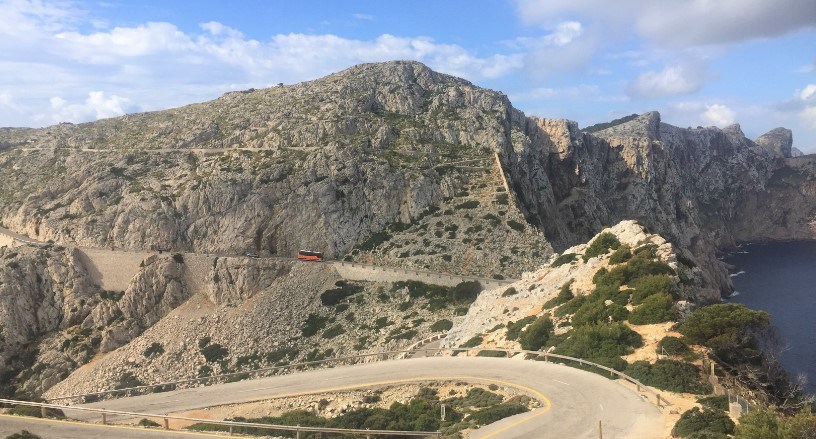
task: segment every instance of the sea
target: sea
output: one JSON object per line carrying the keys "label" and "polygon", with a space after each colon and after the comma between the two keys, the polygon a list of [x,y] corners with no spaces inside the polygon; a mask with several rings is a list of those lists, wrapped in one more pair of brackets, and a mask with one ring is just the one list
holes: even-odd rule
{"label": "sea", "polygon": [[777,328],[785,348],[779,359],[783,366],[794,375],[805,374],[808,380],[805,391],[816,396],[816,241],[793,241],[772,243],[744,244],[723,259],[735,267],[731,275],[735,291],[727,300],[743,304],[751,308],[765,311],[770,314],[772,324]]}

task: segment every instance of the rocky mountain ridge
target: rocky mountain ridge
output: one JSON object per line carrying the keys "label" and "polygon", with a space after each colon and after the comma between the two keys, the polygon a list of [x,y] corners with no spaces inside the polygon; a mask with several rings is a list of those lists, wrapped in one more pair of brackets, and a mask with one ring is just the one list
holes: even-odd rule
{"label": "rocky mountain ridge", "polygon": [[[318,297],[339,280],[335,272],[305,272],[288,264],[218,257],[208,273],[206,294],[192,294],[179,270],[180,262],[166,256],[148,258],[125,292],[106,292],[93,284],[67,248],[72,245],[134,249],[166,248],[204,253],[292,256],[299,248],[317,249],[334,258],[482,276],[517,276],[551,262],[553,254],[587,241],[607,226],[634,219],[695,267],[694,286],[683,299],[700,304],[716,301],[731,288],[726,266],[717,259],[717,252],[739,241],[816,238],[816,157],[794,157],[790,130],[776,129],[752,142],[738,127],[682,129],[662,122],[659,113],[648,113],[589,135],[571,121],[527,116],[513,107],[505,95],[431,70],[415,61],[360,65],[319,80],[284,87],[231,93],[211,102],[76,125],[66,124],[40,129],[0,129],[0,222],[11,230],[57,244],[45,249],[4,250],[0,290],[0,359],[8,362],[7,373],[18,375],[20,365],[33,365],[34,373],[16,378],[24,392],[38,395],[99,352],[110,352],[96,369],[85,367],[54,393],[106,388],[146,363],[155,366],[155,374],[141,377],[145,381],[188,376],[170,366],[189,365],[185,373],[210,373],[232,369],[240,364],[327,355],[321,331],[335,330],[326,339],[348,351],[396,346],[429,333],[434,320],[454,319],[456,305],[431,311],[408,291],[388,285],[343,286],[391,317],[379,323],[348,308],[324,307]],[[213,362],[200,351],[211,342],[233,354]],[[305,322],[321,326],[318,332],[301,340]],[[183,343],[161,342],[168,332],[183,334]],[[232,333],[250,322],[262,331]],[[168,354],[144,354],[157,342]],[[289,358],[293,343],[309,347]],[[217,340],[213,327],[235,336]],[[182,310],[196,316],[173,323]],[[261,346],[266,352],[248,351],[243,346]],[[199,347],[199,338],[213,339]]]}

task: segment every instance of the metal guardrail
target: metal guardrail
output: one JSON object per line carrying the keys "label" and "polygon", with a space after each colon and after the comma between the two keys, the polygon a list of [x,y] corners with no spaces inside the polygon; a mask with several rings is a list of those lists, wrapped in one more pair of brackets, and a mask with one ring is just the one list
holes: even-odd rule
{"label": "metal guardrail", "polygon": [[325,261],[343,267],[348,266],[354,268],[358,268],[369,269],[386,273],[400,273],[418,276],[423,276],[429,279],[448,279],[452,280],[456,279],[477,281],[481,283],[486,287],[491,284],[499,286],[511,284],[519,281],[519,279],[514,279],[510,278],[500,279],[488,278],[476,276],[460,275],[412,269],[388,267],[344,261]]}
{"label": "metal guardrail", "polygon": [[449,353],[453,356],[458,356],[461,352],[468,356],[473,352],[475,357],[480,352],[504,352],[508,358],[521,354],[525,355],[526,359],[539,359],[549,362],[551,358],[576,363],[585,366],[593,367],[609,373],[611,377],[622,379],[635,385],[638,393],[644,392],[654,396],[654,403],[661,409],[666,401],[662,399],[661,394],[653,390],[636,379],[612,368],[578,358],[546,352],[514,349],[494,348],[422,348],[416,349],[399,350],[355,355],[272,367],[199,378],[195,378],[134,387],[60,397],[49,398],[48,401],[61,401],[68,400],[69,404],[75,400],[81,403],[94,402],[108,396],[114,396],[127,397],[150,393],[159,393],[177,389],[181,385],[193,384],[204,383],[208,385],[230,382],[230,379],[239,378],[233,381],[245,380],[254,377],[270,376],[275,372],[287,370],[302,370],[309,367],[348,362],[355,364],[364,359],[385,360],[391,358],[401,361],[404,355],[421,352],[427,353],[432,352],[438,355]]}
{"label": "metal guardrail", "polygon": [[99,413],[102,417],[102,423],[107,425],[107,415],[114,415],[150,419],[159,419],[163,420],[165,430],[169,430],[169,420],[175,420],[215,425],[221,425],[229,427],[229,434],[236,427],[246,427],[270,430],[294,431],[299,439],[302,432],[331,433],[350,435],[361,435],[366,437],[377,436],[402,436],[425,437],[440,437],[442,432],[389,430],[350,429],[267,424],[231,421],[222,421],[207,419],[178,416],[112,410],[31,402],[6,399],[0,399],[0,404],[19,405],[33,407],[38,407],[45,411],[45,409],[56,409],[64,411],[77,411]]}

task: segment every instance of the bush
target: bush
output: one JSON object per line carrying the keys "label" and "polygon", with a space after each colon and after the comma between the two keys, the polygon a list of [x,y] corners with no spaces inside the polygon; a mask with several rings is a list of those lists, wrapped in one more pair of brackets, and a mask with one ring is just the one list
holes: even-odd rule
{"label": "bush", "polygon": [[507,352],[503,351],[493,350],[482,350],[477,353],[477,356],[482,357],[503,358],[508,356]]}
{"label": "bush", "polygon": [[565,253],[556,258],[551,264],[551,267],[555,268],[573,262],[577,259],[578,255],[574,253]]}
{"label": "bush", "polygon": [[162,344],[157,342],[153,342],[144,352],[144,357],[149,358],[156,356],[156,357],[162,355],[165,351]]}
{"label": "bush", "polygon": [[668,391],[677,392],[700,394],[710,393],[712,389],[709,383],[700,381],[700,373],[697,367],[692,364],[669,359],[661,359],[651,364],[646,361],[638,361],[630,365],[626,368],[625,373],[639,380],[644,384]]}
{"label": "bush", "polygon": [[556,297],[546,302],[543,306],[544,309],[547,309],[564,304],[565,303],[574,297],[574,295],[571,290],[572,279],[571,280],[562,285]]}
{"label": "bush", "polygon": [[369,251],[373,250],[383,243],[391,239],[392,237],[390,234],[384,231],[380,231],[373,234],[362,244],[360,246],[360,250],[365,251]]}
{"label": "bush", "polygon": [[324,331],[321,336],[324,339],[331,339],[336,337],[346,332],[344,328],[343,328],[341,324],[337,324],[329,328]]}
{"label": "bush", "polygon": [[211,337],[207,336],[203,337],[201,337],[198,341],[198,346],[200,349],[203,348],[209,344],[211,340]]}
{"label": "bush", "polygon": [[524,413],[528,411],[527,407],[519,404],[500,404],[479,411],[470,415],[469,420],[479,425],[486,425],[516,414]]}
{"label": "bush", "polygon": [[481,284],[477,281],[465,281],[456,285],[451,292],[451,298],[458,303],[472,303],[483,289]]}
{"label": "bush", "polygon": [[739,424],[735,430],[734,439],[808,439],[816,437],[816,416],[805,409],[792,417],[784,418],[780,417],[771,411],[764,409],[758,409],[742,415],[739,420]]}
{"label": "bush", "polygon": [[143,427],[159,427],[162,426],[158,423],[148,419],[144,418],[139,421],[137,425]]}
{"label": "bush", "polygon": [[457,209],[474,209],[478,207],[479,207],[480,203],[478,200],[470,200],[459,204],[454,207]]}
{"label": "bush", "polygon": [[672,294],[675,288],[674,281],[667,275],[664,274],[660,275],[649,275],[638,278],[631,282],[629,286],[633,288],[631,303],[637,305],[641,303],[648,297],[658,294]]}
{"label": "bush", "polygon": [[766,327],[769,323],[769,315],[765,312],[752,310],[740,304],[730,303],[726,304],[716,304],[696,309],[679,328],[679,332],[684,335],[690,343],[704,345],[711,348],[716,348],[723,344],[738,343],[746,339],[752,332]]}
{"label": "bush", "polygon": [[535,351],[540,349],[545,346],[553,331],[554,327],[552,320],[549,317],[545,316],[539,318],[524,329],[520,334],[519,339],[522,349]]}
{"label": "bush", "polygon": [[656,351],[660,354],[680,356],[688,355],[692,352],[688,345],[679,338],[670,336],[666,336],[658,343]]}
{"label": "bush", "polygon": [[507,340],[517,340],[522,329],[536,320],[536,316],[528,316],[523,318],[516,322],[510,321],[507,325],[506,335],[505,336]]}
{"label": "bush", "polygon": [[701,410],[697,407],[695,407],[683,413],[675,425],[672,431],[672,435],[683,438],[689,437],[702,438],[720,438],[725,439],[734,432],[735,426],[734,422],[730,419],[726,413],[718,410]]}
{"label": "bush", "polygon": [[479,346],[483,341],[483,337],[480,335],[478,335],[473,337],[460,346],[462,348],[473,348]]}
{"label": "bush", "polygon": [[636,308],[629,315],[629,322],[637,325],[652,324],[675,320],[677,315],[673,308],[673,302],[671,296],[664,294],[655,294],[644,300],[643,303]]}
{"label": "bush", "polygon": [[176,253],[172,255],[172,259],[177,263],[182,264],[184,263],[184,259],[182,254],[180,253]]}
{"label": "bush", "polygon": [[432,332],[442,332],[450,330],[454,324],[449,320],[443,319],[436,322],[429,327]]}
{"label": "bush", "polygon": [[574,314],[585,303],[589,300],[589,296],[576,296],[560,306],[554,313],[556,317],[561,317],[565,316],[569,314]]}
{"label": "bush", "polygon": [[584,359],[611,367],[622,371],[626,366],[626,362],[619,356],[630,354],[634,348],[643,347],[643,341],[641,336],[623,323],[613,323],[578,327],[567,333],[567,338],[556,345],[555,353]]}
{"label": "bush", "polygon": [[219,344],[211,344],[200,350],[200,353],[204,356],[207,362],[210,363],[217,362],[223,360],[228,354],[228,350]]}
{"label": "bush", "polygon": [[585,302],[574,314],[571,320],[572,326],[580,326],[592,324],[603,323],[614,321],[624,321],[629,313],[625,307],[614,303],[606,305],[604,300],[595,299]]}
{"label": "bush", "polygon": [[512,296],[518,294],[518,291],[513,287],[511,287],[507,289],[502,293],[501,297],[507,297]]}
{"label": "bush", "polygon": [[614,265],[619,264],[626,262],[631,259],[632,255],[630,247],[627,245],[621,245],[618,249],[613,252],[609,259],[609,263]]}
{"label": "bush", "polygon": [[507,220],[507,225],[512,229],[519,232],[524,230],[525,228],[524,224],[521,223],[514,220]]}
{"label": "bush", "polygon": [[315,335],[323,329],[324,329],[329,319],[328,317],[315,314],[310,314],[302,325],[301,329],[303,337],[310,337]]}
{"label": "bush", "polygon": [[610,249],[614,250],[620,248],[620,242],[616,236],[609,232],[604,232],[597,236],[590,244],[582,257],[583,261],[586,262],[590,259],[597,256],[608,253]]}
{"label": "bush", "polygon": [[348,297],[363,291],[363,286],[348,283],[344,281],[337,281],[337,288],[324,291],[320,296],[322,304],[325,306],[333,306],[338,304]]}
{"label": "bush", "polygon": [[[12,415],[42,418],[43,414],[42,408],[40,407],[21,405],[16,405],[10,409],[8,413]],[[61,409],[47,408],[45,410],[45,417],[48,418],[64,419],[65,417],[64,413]]]}
{"label": "bush", "polygon": [[728,412],[729,408],[729,401],[727,395],[719,395],[717,396],[710,396],[698,398],[697,402],[701,404],[705,410],[716,410]]}
{"label": "bush", "polygon": [[42,439],[41,437],[26,430],[23,430],[19,433],[15,433],[6,437],[6,439]]}

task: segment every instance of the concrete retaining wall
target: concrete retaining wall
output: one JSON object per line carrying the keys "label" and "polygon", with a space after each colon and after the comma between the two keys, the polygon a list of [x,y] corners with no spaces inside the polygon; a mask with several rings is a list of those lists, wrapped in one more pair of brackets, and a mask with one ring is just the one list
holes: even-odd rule
{"label": "concrete retaining wall", "polygon": [[132,278],[138,273],[142,261],[148,257],[155,254],[155,252],[114,251],[102,249],[82,248],[77,247],[77,252],[81,261],[86,268],[94,283],[106,290],[115,291],[122,291],[126,290]]}

